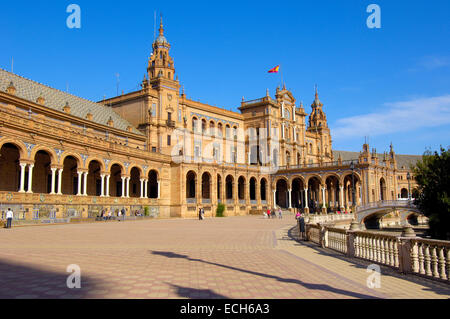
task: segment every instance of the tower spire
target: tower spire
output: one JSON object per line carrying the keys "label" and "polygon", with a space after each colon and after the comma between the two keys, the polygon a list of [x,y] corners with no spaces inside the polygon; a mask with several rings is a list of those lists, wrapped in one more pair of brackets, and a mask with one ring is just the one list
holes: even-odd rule
{"label": "tower spire", "polygon": [[164,34],[163,19],[162,14],[161,14],[160,18],[160,22],[159,35],[161,36],[165,35]]}

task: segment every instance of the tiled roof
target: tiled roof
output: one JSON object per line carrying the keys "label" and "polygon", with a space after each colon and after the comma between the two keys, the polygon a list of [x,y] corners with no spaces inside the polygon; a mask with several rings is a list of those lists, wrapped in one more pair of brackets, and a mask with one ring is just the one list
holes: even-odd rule
{"label": "tiled roof", "polygon": [[58,111],[62,111],[67,102],[71,109],[70,114],[78,118],[86,119],[86,115],[90,112],[93,116],[93,122],[104,125],[112,118],[114,122],[114,128],[126,131],[128,126],[132,127],[132,132],[141,135],[143,134],[135,128],[128,121],[121,117],[110,108],[98,103],[93,102],[64,92],[14,74],[0,68],[0,91],[5,92],[11,81],[16,89],[16,96],[35,103],[41,95],[45,100],[45,106]]}
{"label": "tiled roof", "polygon": [[[415,165],[418,161],[422,159],[422,156],[416,155],[402,155],[396,154],[397,167],[400,169],[404,167],[409,170],[410,165]],[[337,160],[340,154],[342,160],[354,160],[358,159],[360,154],[359,152],[339,151],[333,151],[334,159]],[[379,161],[382,161],[384,157],[384,154],[377,154]]]}

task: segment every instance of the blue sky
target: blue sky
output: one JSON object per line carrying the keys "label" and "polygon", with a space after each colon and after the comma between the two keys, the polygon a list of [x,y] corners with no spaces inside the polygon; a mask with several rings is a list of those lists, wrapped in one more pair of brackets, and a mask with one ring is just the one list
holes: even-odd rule
{"label": "blue sky", "polygon": [[[3,1],[0,13],[0,29],[2,33],[0,48],[0,67],[10,70],[13,56],[15,73],[62,90],[68,87],[70,93],[96,101],[116,94],[116,73],[120,73],[120,90],[127,92],[136,90],[145,73],[153,39],[154,11],[164,16],[165,34],[171,45],[177,74],[189,98],[236,111],[242,98],[255,99],[265,95],[266,87],[273,96],[281,76],[266,73],[271,68],[281,63],[285,83],[299,101],[303,100],[308,113],[314,96],[314,85],[318,84],[320,94],[332,133],[334,149],[359,151],[366,135],[379,153],[387,150],[391,140],[397,152],[405,154],[422,154],[426,148],[436,149],[450,145],[450,6],[449,0],[417,1],[348,0],[344,1],[220,1],[62,1]],[[68,29],[66,7],[74,2],[81,7],[81,30]],[[381,9],[381,29],[367,29],[367,5],[377,3]]]}

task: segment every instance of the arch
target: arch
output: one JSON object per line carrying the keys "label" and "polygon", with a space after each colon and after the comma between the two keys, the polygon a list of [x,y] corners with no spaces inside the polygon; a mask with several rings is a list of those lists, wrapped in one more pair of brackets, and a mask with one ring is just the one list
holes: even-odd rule
{"label": "arch", "polygon": [[51,169],[52,161],[51,154],[44,149],[40,149],[34,153],[34,164],[33,173],[32,188],[33,192],[38,193],[42,193],[49,194],[51,191]]}
{"label": "arch", "polygon": [[157,199],[159,194],[159,182],[158,184],[159,178],[158,170],[152,169],[147,173],[148,181],[147,197],[153,199]]}
{"label": "arch", "polygon": [[310,176],[309,176],[307,180],[308,196],[307,201],[308,199],[308,206],[310,210],[310,212],[314,213],[318,213],[319,212],[321,207],[322,195],[320,189],[323,184],[322,181],[321,177],[318,175],[314,174]]}
{"label": "arch", "polygon": [[12,143],[3,143],[0,147],[0,191],[8,191],[17,192],[20,187],[20,180],[21,168],[20,166],[21,152],[19,147]]}
{"label": "arch", "polygon": [[129,195],[134,198],[139,198],[141,195],[141,183],[140,181],[143,175],[142,174],[142,169],[139,168],[141,167],[134,165],[130,170]]}
{"label": "arch", "polygon": [[112,160],[109,164],[109,171],[111,174],[111,170],[114,165],[118,165],[121,169],[123,175],[126,175],[126,169],[122,162],[114,160]]}
{"label": "arch", "polygon": [[123,167],[119,162],[115,162],[110,165],[110,196],[113,197],[120,197],[125,194],[122,194],[122,178],[120,177],[124,176],[125,169]]}
{"label": "arch", "polygon": [[260,191],[261,201],[267,201],[267,182],[266,178],[261,178],[260,183]]}
{"label": "arch", "polygon": [[238,199],[240,200],[244,200],[246,199],[245,192],[245,185],[246,181],[245,177],[241,176],[238,179]]}
{"label": "arch", "polygon": [[278,206],[282,208],[287,208],[288,206],[288,181],[284,178],[280,178],[276,183],[276,201],[275,206]]}
{"label": "arch", "polygon": [[54,165],[58,164],[57,156],[54,150],[48,147],[40,145],[38,145],[34,147],[30,154],[30,159],[35,159],[37,153],[41,151],[45,152],[49,155],[51,162],[52,165]]}
{"label": "arch", "polygon": [[88,172],[87,194],[90,196],[100,196],[101,194],[101,186],[102,162],[94,159],[87,164]]}
{"label": "arch", "polygon": [[92,161],[97,161],[100,166],[102,172],[105,172],[106,168],[104,163],[103,160],[97,157],[89,157],[86,161],[86,167],[89,168],[89,166]]}
{"label": "arch", "polygon": [[401,190],[401,194],[400,194],[402,199],[408,199],[408,190],[406,188],[402,188]]}
{"label": "arch", "polygon": [[188,199],[192,199],[196,198],[196,184],[197,174],[193,171],[189,171],[186,175],[186,198]]}
{"label": "arch", "polygon": [[201,131],[204,135],[207,131],[207,123],[206,119],[202,118],[201,123]]}
{"label": "arch", "polygon": [[140,165],[136,164],[131,164],[133,165],[130,165],[128,170],[128,174],[131,175],[131,171],[134,169],[137,169],[139,172],[140,178],[144,178],[144,171],[142,167]]}
{"label": "arch", "polygon": [[321,176],[318,174],[312,174],[308,176],[307,175],[306,182],[307,183],[308,183],[313,179],[317,179],[319,182],[319,184],[323,184],[323,181],[322,176]]}
{"label": "arch", "polygon": [[61,154],[60,160],[60,164],[63,165],[66,158],[70,156],[70,157],[74,158],[77,162],[77,166],[81,168],[83,165],[83,161],[80,155],[73,152],[65,151]]}
{"label": "arch", "polygon": [[223,137],[223,124],[220,122],[218,122],[217,127],[218,136],[221,137]]}
{"label": "arch", "polygon": [[202,199],[211,199],[211,174],[207,172],[204,172],[202,175]]}
{"label": "arch", "polygon": [[228,175],[226,178],[225,183],[226,181],[226,199],[233,199],[233,195],[234,179],[232,175]]}
{"label": "arch", "polygon": [[249,194],[251,202],[256,200],[256,185],[257,181],[255,177],[251,177],[250,179],[249,186]]}
{"label": "arch", "polygon": [[276,188],[276,184],[277,184],[279,180],[284,180],[288,185],[289,183],[289,181],[287,177],[283,176],[278,176],[274,179],[272,187],[274,189]]}
{"label": "arch", "polygon": [[340,197],[340,186],[341,186],[340,182],[340,178],[337,174],[331,173],[324,175],[324,177],[326,190],[326,202],[328,209],[328,213],[333,212],[340,210],[340,207],[342,207]]}
{"label": "arch", "polygon": [[17,140],[10,138],[6,138],[6,137],[0,139],[0,149],[6,144],[11,144],[15,146],[18,150],[19,151],[20,159],[23,160],[27,158],[27,149],[24,143],[18,140]]}
{"label": "arch", "polygon": [[62,193],[66,195],[76,195],[78,192],[78,176],[79,164],[76,158],[71,155],[67,155],[62,162],[63,168],[61,187]]}
{"label": "arch", "polygon": [[300,177],[297,177],[292,180],[291,187],[291,206],[297,208],[304,208],[305,206],[304,192],[305,186],[304,179]]}
{"label": "arch", "polygon": [[209,132],[211,136],[214,136],[215,134],[215,122],[212,120],[210,120],[209,125],[210,132]]}

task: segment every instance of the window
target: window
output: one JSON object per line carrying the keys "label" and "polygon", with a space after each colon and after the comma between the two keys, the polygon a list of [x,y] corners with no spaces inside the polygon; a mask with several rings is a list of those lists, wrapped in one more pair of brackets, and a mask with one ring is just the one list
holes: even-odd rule
{"label": "window", "polygon": [[167,145],[170,146],[171,146],[171,135],[168,135],[167,138]]}
{"label": "window", "polygon": [[178,122],[181,122],[182,120],[182,113],[180,108],[178,111]]}
{"label": "window", "polygon": [[193,132],[197,132],[197,118],[194,117],[192,120],[192,128]]}
{"label": "window", "polygon": [[171,79],[171,72],[168,72],[168,78]]}
{"label": "window", "polygon": [[151,113],[152,117],[156,117],[156,105],[154,102],[152,105]]}
{"label": "window", "polygon": [[172,120],[171,116],[171,112],[168,112],[168,121],[170,122]]}
{"label": "window", "polygon": [[156,153],[157,151],[156,147],[152,147],[152,152]]}

